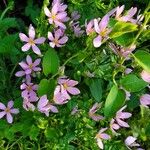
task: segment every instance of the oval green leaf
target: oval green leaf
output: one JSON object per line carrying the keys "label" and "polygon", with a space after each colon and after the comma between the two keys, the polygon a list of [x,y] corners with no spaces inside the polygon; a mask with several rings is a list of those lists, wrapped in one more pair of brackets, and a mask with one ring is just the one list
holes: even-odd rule
{"label": "oval green leaf", "polygon": [[59,59],[57,54],[55,50],[53,49],[49,49],[45,54],[43,60],[42,67],[43,65],[43,71],[46,76],[50,75],[48,74],[53,74],[57,73],[59,66]]}
{"label": "oval green leaf", "polygon": [[111,89],[109,93],[105,102],[104,110],[104,114],[105,116],[111,118],[112,116],[113,118],[115,114],[121,107],[121,105],[122,107],[125,101],[125,92],[123,90],[119,89],[118,88],[115,84]]}

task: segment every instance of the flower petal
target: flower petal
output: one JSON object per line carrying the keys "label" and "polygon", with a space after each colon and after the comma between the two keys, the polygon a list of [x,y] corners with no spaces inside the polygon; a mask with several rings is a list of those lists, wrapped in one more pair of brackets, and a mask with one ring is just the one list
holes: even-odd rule
{"label": "flower petal", "polygon": [[100,136],[102,139],[107,140],[111,138],[108,134],[105,133],[101,133]]}
{"label": "flower petal", "polygon": [[34,40],[34,43],[37,44],[41,44],[45,42],[46,38],[45,37],[41,37],[39,38]]}
{"label": "flower petal", "polygon": [[28,55],[27,54],[26,60],[29,66],[30,65],[32,64],[32,58]]}
{"label": "flower petal", "polygon": [[8,102],[7,106],[8,108],[12,108],[14,104],[14,102],[12,100]]}
{"label": "flower petal", "polygon": [[102,40],[101,36],[97,36],[93,41],[94,48],[95,47],[97,48],[101,46],[101,40]]}
{"label": "flower petal", "polygon": [[46,7],[44,7],[44,11],[46,16],[51,17],[51,14],[48,8]]}
{"label": "flower petal", "polygon": [[15,76],[20,77],[24,76],[25,75],[25,71],[19,71],[17,72],[16,72]]}
{"label": "flower petal", "polygon": [[0,112],[0,119],[3,118],[6,113],[7,112],[4,111]]}
{"label": "flower petal", "polygon": [[68,41],[68,37],[66,36],[62,37],[59,41],[58,40],[59,44],[64,44]]}
{"label": "flower petal", "polygon": [[19,110],[14,108],[15,109],[11,109],[10,112],[14,114],[18,114],[19,112]]}
{"label": "flower petal", "polygon": [[35,37],[35,31],[34,27],[30,24],[29,29],[29,33],[28,33],[30,38],[33,40]]}
{"label": "flower petal", "polygon": [[125,122],[120,119],[116,119],[117,123],[122,127],[126,127],[127,128],[131,126],[127,125],[129,124]]}
{"label": "flower petal", "polygon": [[29,38],[23,33],[19,33],[20,40],[26,42],[30,41],[29,40]]}
{"label": "flower petal", "polygon": [[6,108],[6,106],[2,103],[0,101],[0,108],[1,110],[5,110]]}
{"label": "flower petal", "polygon": [[67,90],[70,94],[75,95],[81,94],[80,93],[79,89],[78,89],[74,87],[68,87]]}
{"label": "flower petal", "polygon": [[33,52],[37,54],[37,55],[41,55],[41,51],[40,50],[36,45],[32,45]]}
{"label": "flower petal", "polygon": [[9,112],[8,114],[7,112],[6,117],[8,123],[12,123],[13,122],[13,118],[11,114]]}
{"label": "flower petal", "polygon": [[39,110],[43,108],[43,107],[47,105],[48,101],[47,96],[45,95],[43,96],[42,96],[38,102],[38,105],[37,106]]}
{"label": "flower petal", "polygon": [[23,46],[22,46],[21,50],[24,52],[29,50],[31,46],[32,45],[28,43],[26,44]]}
{"label": "flower petal", "polygon": [[55,47],[55,43],[53,42],[49,42],[49,44],[53,49]]}
{"label": "flower petal", "polygon": [[41,60],[40,58],[38,59],[36,59],[33,64],[33,66],[36,66],[40,64]]}
{"label": "flower petal", "polygon": [[104,147],[102,140],[99,138],[97,139],[97,143],[100,149],[103,149]]}
{"label": "flower petal", "polygon": [[99,34],[100,33],[100,29],[98,23],[98,19],[94,19],[94,27],[95,31]]}
{"label": "flower petal", "polygon": [[29,67],[26,63],[22,61],[22,62],[19,63],[19,64],[24,70],[28,68]]}
{"label": "flower petal", "polygon": [[128,147],[129,146],[135,142],[136,140],[136,138],[132,136],[128,136],[125,141],[125,143]]}
{"label": "flower petal", "polygon": [[101,20],[99,25],[100,31],[104,31],[106,28],[108,24],[109,20],[109,16],[107,15],[105,15]]}

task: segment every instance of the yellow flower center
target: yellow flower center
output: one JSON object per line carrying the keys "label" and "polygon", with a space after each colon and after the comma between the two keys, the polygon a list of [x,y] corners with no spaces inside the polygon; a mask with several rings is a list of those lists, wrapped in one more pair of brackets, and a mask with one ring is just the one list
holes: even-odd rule
{"label": "yellow flower center", "polygon": [[56,39],[54,39],[53,43],[54,41],[55,45],[59,44],[58,40]]}
{"label": "yellow flower center", "polygon": [[11,112],[10,111],[10,108],[6,108],[5,111],[7,113]]}
{"label": "yellow flower center", "polygon": [[68,87],[66,83],[63,84],[64,88],[65,89],[69,88]]}
{"label": "yellow flower center", "polygon": [[33,68],[33,64],[30,64],[29,67],[31,70]]}
{"label": "yellow flower center", "polygon": [[52,14],[51,18],[54,20],[56,19],[56,15]]}
{"label": "yellow flower center", "polygon": [[35,44],[34,41],[35,40],[29,39],[29,44],[34,45]]}
{"label": "yellow flower center", "polygon": [[27,86],[27,91],[31,91],[32,90],[32,86],[28,85],[30,86]]}
{"label": "yellow flower center", "polygon": [[105,37],[107,33],[107,29],[105,29],[99,33],[100,36]]}

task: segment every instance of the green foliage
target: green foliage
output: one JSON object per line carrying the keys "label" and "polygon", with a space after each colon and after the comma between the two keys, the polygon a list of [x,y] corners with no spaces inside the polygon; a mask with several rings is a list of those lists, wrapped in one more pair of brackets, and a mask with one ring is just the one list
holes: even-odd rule
{"label": "green foliage", "polygon": [[111,89],[107,97],[104,108],[104,113],[106,117],[114,117],[115,113],[119,110],[120,107],[121,109],[121,105],[122,107],[125,101],[125,92],[122,90],[118,89],[118,88],[115,84]]}
{"label": "green foliage", "polygon": [[139,50],[133,55],[135,60],[145,71],[150,72],[150,60],[149,62],[150,58],[150,54],[147,52],[143,50]]}
{"label": "green foliage", "polygon": [[147,83],[141,79],[139,79],[136,75],[132,74],[130,74],[126,76],[122,79],[121,78],[121,82],[120,80],[122,86],[128,91],[132,92],[136,92],[140,91],[145,88],[148,84],[149,83]]}
{"label": "green foliage", "polygon": [[114,26],[110,34],[111,39],[112,38],[115,38],[120,36],[126,33],[132,32],[138,30],[137,28],[138,26],[134,24],[131,23],[117,22]]}
{"label": "green foliage", "polygon": [[59,59],[57,54],[56,51],[50,48],[49,49],[45,54],[43,60],[42,67],[43,65],[43,71],[46,76],[48,76],[50,73],[53,74],[57,73],[59,66]]}

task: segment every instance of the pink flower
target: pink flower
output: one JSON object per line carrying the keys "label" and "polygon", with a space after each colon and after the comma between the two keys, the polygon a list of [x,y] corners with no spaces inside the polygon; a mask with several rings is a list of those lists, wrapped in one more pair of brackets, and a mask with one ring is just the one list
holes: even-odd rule
{"label": "pink flower", "polygon": [[32,103],[37,101],[38,99],[38,97],[36,97],[33,99],[29,99],[25,97],[24,96],[23,103],[23,108],[28,111],[30,110],[33,111],[35,110],[35,107]]}
{"label": "pink flower", "polygon": [[38,106],[37,104],[38,109],[41,113],[45,113],[46,116],[49,116],[49,113],[50,111],[56,113],[58,112],[58,109],[56,107],[49,103],[49,100],[48,100],[46,95],[42,96],[38,102]]}
{"label": "pink flower", "polygon": [[11,114],[18,114],[19,112],[19,110],[15,108],[13,108],[14,102],[12,100],[8,102],[7,107],[2,103],[0,101],[0,110],[4,110],[0,112],[0,119],[4,117],[6,114],[6,118],[8,123],[12,123],[13,122],[13,118]]}
{"label": "pink flower", "polygon": [[41,60],[42,59],[36,59],[33,64],[32,59],[29,55],[26,57],[26,62],[23,61],[18,64],[22,67],[23,70],[22,71],[18,71],[15,75],[18,77],[21,77],[25,75],[31,75],[31,73],[41,71],[41,68],[40,67],[36,67],[40,64]]}
{"label": "pink flower", "polygon": [[67,9],[67,5],[63,5],[65,4],[61,3],[61,0],[53,0],[52,5],[53,7],[57,2],[58,8],[59,6],[58,12],[62,12],[66,10]]}
{"label": "pink flower", "polygon": [[141,72],[141,78],[146,82],[150,83],[150,73],[144,70]]}
{"label": "pink flower", "polygon": [[23,83],[20,87],[21,90],[23,90],[22,93],[22,97],[25,98],[25,97],[29,99],[33,99],[31,100],[38,99],[36,98],[37,96],[35,91],[37,91],[38,85],[35,84],[35,86],[33,83],[29,82],[25,83]]}
{"label": "pink flower", "polygon": [[76,21],[81,17],[78,11],[73,11],[71,14],[71,19],[74,21]]}
{"label": "pink flower", "polygon": [[124,10],[125,6],[123,4],[120,8],[119,5],[116,10],[116,14],[115,18],[118,20],[122,20],[119,18],[121,18],[121,14]]}
{"label": "pink flower", "polygon": [[145,94],[140,97],[140,102],[142,106],[146,107],[150,106],[150,95],[149,94]]}
{"label": "pink flower", "polygon": [[54,34],[54,35],[50,32],[48,32],[48,39],[50,40],[49,44],[52,48],[57,47],[61,47],[68,41],[68,37],[63,35],[63,34],[62,30],[59,29],[55,31]]}
{"label": "pink flower", "polygon": [[56,104],[60,104],[61,105],[67,103],[71,98],[69,94],[76,95],[80,94],[79,88],[78,90],[76,87],[73,87],[78,84],[78,82],[73,80],[68,79],[65,77],[61,78],[58,79],[58,84],[60,85],[56,86],[54,93],[54,95],[53,99]]}
{"label": "pink flower", "polygon": [[78,111],[78,106],[76,106],[72,109],[71,114],[71,115],[75,115],[79,110]]}
{"label": "pink flower", "polygon": [[60,2],[57,2],[53,3],[53,5],[51,11],[48,11],[50,10],[46,7],[44,7],[44,11],[45,13],[48,18],[50,24],[54,24],[56,27],[60,27],[64,29],[66,29],[66,27],[64,23],[65,22],[69,20],[69,17],[68,19],[67,14],[64,10],[66,9],[66,4],[65,6],[59,3]]}
{"label": "pink flower", "polygon": [[67,95],[64,97],[68,97],[69,100],[70,98],[69,94],[76,95],[80,94],[80,93],[79,89],[75,87],[78,83],[78,81],[72,80],[65,78],[59,78],[58,83],[61,87],[61,93],[62,91],[63,95]]}
{"label": "pink flower", "polygon": [[124,122],[124,119],[127,119],[131,117],[133,115],[130,113],[126,112],[122,112],[127,106],[126,105],[120,109],[116,114],[116,118],[115,119],[117,123],[120,127],[124,127],[128,128],[129,127],[128,123]]}
{"label": "pink flower", "polygon": [[94,31],[95,33],[94,26],[94,20],[90,20],[92,21],[88,21],[90,22],[85,24],[86,30],[87,35],[89,35],[93,33]]}
{"label": "pink flower", "polygon": [[81,28],[78,23],[76,24],[73,26],[72,26],[74,33],[76,37],[80,37],[84,32]]}
{"label": "pink flower", "polygon": [[117,130],[121,129],[120,128],[120,127],[117,123],[116,124],[114,119],[113,118],[110,123],[110,127],[111,131],[115,134],[117,134],[116,131]]}
{"label": "pink flower", "polygon": [[97,135],[96,134],[97,143],[100,149],[104,149],[104,146],[102,140],[109,140],[111,137],[107,134],[103,132],[107,130],[107,128],[101,128]]}
{"label": "pink flower", "polygon": [[109,34],[111,30],[107,28],[107,27],[109,20],[109,16],[107,15],[105,15],[101,20],[99,24],[97,19],[94,19],[94,28],[96,32],[97,34],[98,32],[98,36],[93,40],[93,43],[94,47],[100,47],[103,39],[107,39],[108,38],[108,34]]}
{"label": "pink flower", "polygon": [[27,51],[32,47],[33,52],[39,55],[41,55],[40,49],[36,46],[36,44],[40,44],[44,43],[46,39],[43,37],[41,37],[37,39],[35,39],[35,30],[33,26],[31,24],[29,27],[29,34],[28,32],[29,36],[28,38],[24,33],[19,33],[19,38],[20,36],[21,41],[26,42],[28,42],[22,47],[22,51],[25,51],[23,52]]}
{"label": "pink flower", "polygon": [[139,144],[135,142],[137,138],[136,138],[132,136],[128,136],[125,140],[125,145],[128,147],[139,147],[140,145]]}
{"label": "pink flower", "polygon": [[96,114],[95,114],[101,106],[101,104],[95,103],[89,111],[89,115],[93,120],[98,121],[104,119],[104,117],[100,115]]}

